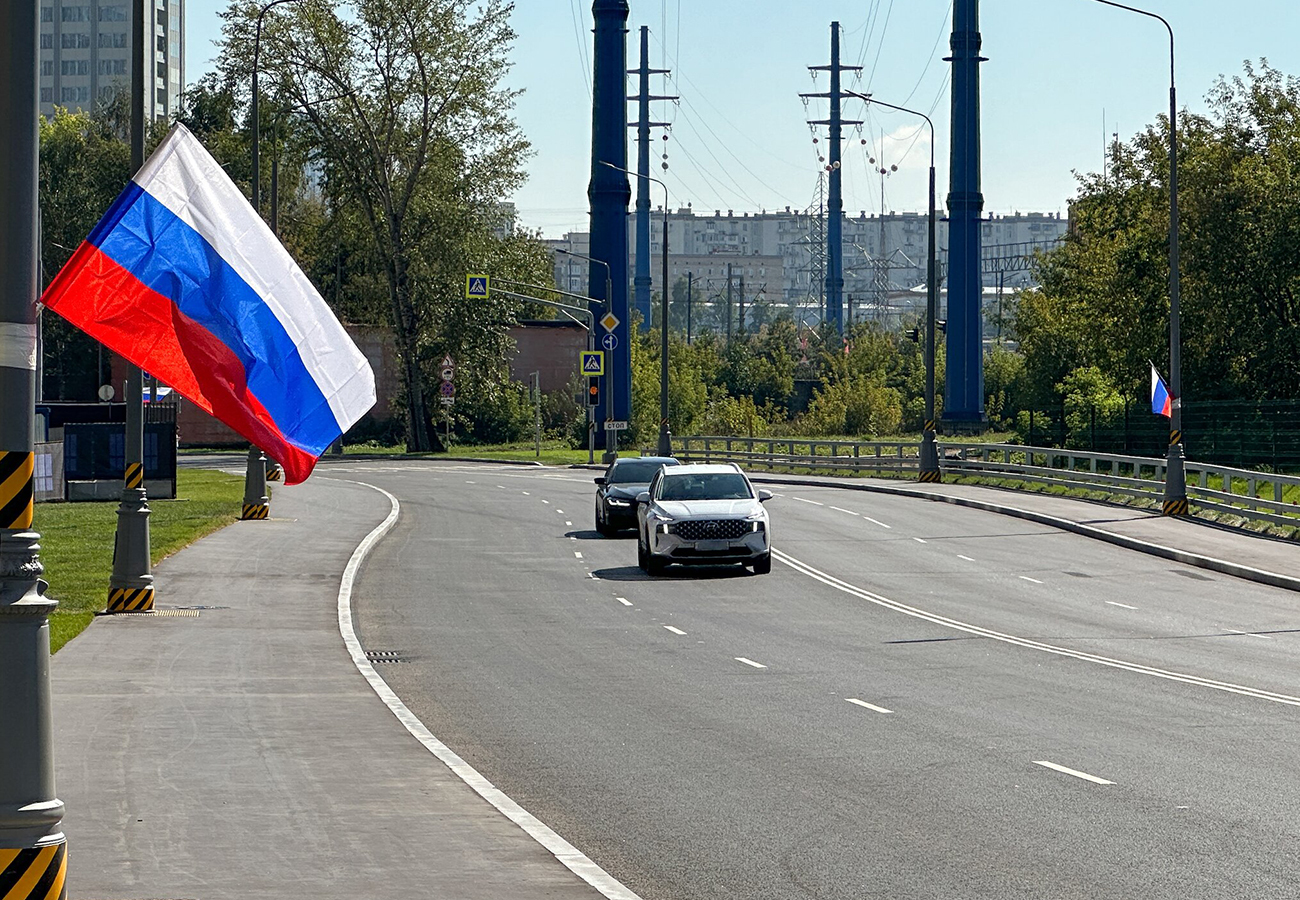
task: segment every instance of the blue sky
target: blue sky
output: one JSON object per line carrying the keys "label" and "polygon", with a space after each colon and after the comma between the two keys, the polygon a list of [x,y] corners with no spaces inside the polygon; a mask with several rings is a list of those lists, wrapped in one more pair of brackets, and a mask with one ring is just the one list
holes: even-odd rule
{"label": "blue sky", "polygon": [[[628,68],[636,67],[639,25],[650,26],[651,67],[674,69],[670,80],[652,79],[653,93],[681,95],[678,104],[654,104],[653,118],[674,123],[667,142],[655,129],[652,170],[669,184],[673,206],[742,211],[807,207],[814,197],[820,165],[817,146],[804,119],[825,117],[825,105],[805,107],[797,94],[828,89],[825,72],[814,84],[806,67],[829,62],[830,21],[842,23],[842,62],[864,66],[857,82],[846,75],[845,88],[873,93],[883,101],[933,112],[937,133],[938,188],[941,200],[947,188],[949,94],[947,87],[951,0],[631,0]],[[1074,171],[1096,171],[1102,164],[1104,135],[1117,130],[1124,140],[1168,108],[1168,39],[1160,22],[1087,0],[983,0],[980,13],[985,62],[981,68],[983,185],[987,212],[1064,212],[1075,191]],[[523,224],[552,236],[586,228],[590,140],[591,0],[518,0],[513,25],[519,34],[508,84],[526,90],[517,103],[516,117],[534,147],[528,184],[514,196]],[[1167,17],[1176,31],[1178,105],[1203,112],[1203,98],[1218,76],[1241,74],[1244,60],[1265,57],[1282,72],[1300,74],[1300,4],[1292,0],[1147,0],[1144,7]],[[900,167],[884,181],[885,210],[924,210],[929,146],[919,119],[850,103],[845,115],[867,120],[861,132],[848,130],[844,150],[845,211],[880,211],[882,183],[869,157]],[[187,0],[187,77],[192,81],[210,68],[225,0]],[[658,167],[667,152],[667,174]]]}

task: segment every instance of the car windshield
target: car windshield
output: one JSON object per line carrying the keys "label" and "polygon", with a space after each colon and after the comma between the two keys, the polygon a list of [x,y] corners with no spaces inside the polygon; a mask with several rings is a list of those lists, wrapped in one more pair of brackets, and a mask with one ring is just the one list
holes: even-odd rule
{"label": "car windshield", "polygon": [[656,473],[665,463],[658,461],[632,461],[614,465],[607,482],[615,484],[648,484]]}
{"label": "car windshield", "polygon": [[752,499],[752,494],[744,475],[738,473],[714,473],[667,476],[662,479],[658,499],[671,501]]}

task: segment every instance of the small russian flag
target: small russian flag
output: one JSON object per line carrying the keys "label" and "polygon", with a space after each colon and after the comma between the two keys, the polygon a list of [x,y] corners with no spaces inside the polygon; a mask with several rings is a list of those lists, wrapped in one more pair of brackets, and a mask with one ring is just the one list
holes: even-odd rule
{"label": "small russian flag", "polygon": [[1152,362],[1151,367],[1151,406],[1153,414],[1170,417],[1172,405],[1171,396],[1166,384],[1160,376]]}

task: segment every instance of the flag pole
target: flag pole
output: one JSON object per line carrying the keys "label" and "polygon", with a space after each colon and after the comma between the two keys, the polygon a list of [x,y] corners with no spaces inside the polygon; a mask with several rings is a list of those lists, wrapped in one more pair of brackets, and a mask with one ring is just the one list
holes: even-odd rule
{"label": "flag pole", "polygon": [[[137,366],[128,364],[123,488],[118,509],[112,573],[110,577],[107,613],[145,612],[153,609],[155,592],[151,569],[149,509],[144,481],[143,452],[143,371]],[[151,40],[146,38],[146,27],[152,23],[152,18],[147,16],[145,0],[133,0],[131,150],[131,167],[134,175],[143,167],[147,112],[146,95],[151,93],[146,76]]]}

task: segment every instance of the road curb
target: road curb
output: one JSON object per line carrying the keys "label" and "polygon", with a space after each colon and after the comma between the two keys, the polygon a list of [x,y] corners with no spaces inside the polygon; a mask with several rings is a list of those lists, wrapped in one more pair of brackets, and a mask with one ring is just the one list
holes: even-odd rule
{"label": "road curb", "polygon": [[945,503],[1013,517],[1056,528],[1146,554],[1291,591],[1300,592],[1300,579],[1157,544],[1043,513],[973,499],[885,485],[847,484],[801,479],[782,479],[750,475],[751,481],[768,484],[822,487],[878,493]]}

